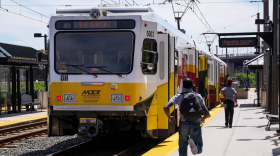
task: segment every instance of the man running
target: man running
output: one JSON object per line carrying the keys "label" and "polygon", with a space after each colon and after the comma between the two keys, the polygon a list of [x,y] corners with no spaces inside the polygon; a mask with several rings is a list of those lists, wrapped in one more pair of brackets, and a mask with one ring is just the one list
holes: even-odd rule
{"label": "man running", "polygon": [[[201,130],[201,126],[200,128],[201,121],[204,122],[204,120],[210,116],[209,112],[204,103],[203,99],[200,94],[194,93],[192,87],[193,87],[193,83],[192,79],[188,78],[187,78],[183,80],[183,92],[172,97],[168,103],[164,106],[164,111],[170,122],[174,122],[175,118],[176,117],[170,116],[169,109],[170,107],[176,105],[174,104],[179,104],[180,110],[180,115],[179,138],[179,155],[182,156],[187,156],[187,147],[189,143],[190,145],[191,151],[194,155],[202,153],[203,141],[202,142]],[[201,114],[203,110],[204,115],[201,119]]]}

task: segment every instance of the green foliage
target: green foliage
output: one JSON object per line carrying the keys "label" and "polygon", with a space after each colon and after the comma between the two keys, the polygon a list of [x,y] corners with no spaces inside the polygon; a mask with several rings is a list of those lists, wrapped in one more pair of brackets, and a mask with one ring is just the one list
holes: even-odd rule
{"label": "green foliage", "polygon": [[45,91],[45,86],[44,82],[40,82],[38,83],[34,83],[34,90],[35,98],[37,96],[37,92],[40,90],[41,91]]}
{"label": "green foliage", "polygon": [[[34,94],[36,99],[37,97],[37,93],[40,89],[40,91],[45,91],[45,86],[44,82],[37,82],[39,83],[34,83]],[[24,83],[20,85],[20,89],[21,91],[25,91],[26,89],[26,84]],[[12,98],[12,86],[10,86],[10,94]],[[30,89],[30,84],[29,86],[29,91]]]}
{"label": "green foliage", "polygon": [[[232,73],[229,75],[231,79],[232,78],[235,77],[237,81],[241,82],[240,83],[240,87],[244,87],[245,88],[244,84],[245,84],[246,81],[247,83],[247,74],[243,73],[232,74]],[[256,86],[256,77],[255,73],[251,73],[248,75],[249,81],[249,87],[251,88],[255,88]]]}

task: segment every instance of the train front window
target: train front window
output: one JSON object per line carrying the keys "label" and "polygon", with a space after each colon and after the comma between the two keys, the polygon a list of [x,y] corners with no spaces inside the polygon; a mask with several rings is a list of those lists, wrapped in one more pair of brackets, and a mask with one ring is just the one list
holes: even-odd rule
{"label": "train front window", "polygon": [[131,72],[132,68],[132,63],[134,36],[131,32],[90,32],[84,33],[68,32],[58,33],[55,38],[55,68],[57,73],[64,74],[66,73],[71,74],[83,74],[88,73],[101,74],[120,73],[125,74]]}

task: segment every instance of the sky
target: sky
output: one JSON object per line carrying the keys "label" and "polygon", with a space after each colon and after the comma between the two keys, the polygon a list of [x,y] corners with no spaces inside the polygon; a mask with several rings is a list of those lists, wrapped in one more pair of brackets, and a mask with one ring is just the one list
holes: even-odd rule
{"label": "sky", "polygon": [[[44,42],[43,38],[34,38],[34,33],[48,34],[47,24],[50,16],[55,15],[56,8],[66,7],[65,5],[72,5],[67,7],[72,7],[85,6],[94,7],[101,3],[101,0],[50,0],[46,1],[40,0],[0,0],[1,7],[0,10],[0,42],[28,46],[38,49],[44,49]],[[255,24],[256,14],[260,12],[260,18],[263,18],[263,4],[257,2],[253,3],[245,2],[250,0],[199,0],[200,4],[197,1],[197,5],[210,26],[216,33],[231,32],[253,32],[257,31],[257,27]],[[203,19],[196,6],[195,9],[196,14],[190,9],[182,18],[181,23],[180,21],[181,29],[186,29],[186,38],[190,41],[195,41],[196,45],[202,49],[207,49],[206,40],[209,41],[213,40],[213,35],[201,35],[201,34],[209,31],[206,27],[201,21]],[[164,5],[158,5],[165,0],[133,0],[140,5],[148,4],[154,11],[157,14],[176,27],[177,27],[177,23],[175,21],[171,3],[167,3]],[[128,3],[132,4],[132,0],[106,0],[102,3],[109,3],[113,4],[115,2]],[[256,50],[252,48],[239,48],[238,53],[254,52]],[[215,54],[218,43],[217,38],[212,45],[212,52]],[[174,10],[176,11],[185,10],[183,6],[174,5]],[[236,53],[238,48],[232,48],[228,49],[228,53]],[[218,54],[225,54],[225,49],[218,48]],[[270,0],[270,16],[272,20],[272,0]],[[186,0],[176,0],[183,5]]]}

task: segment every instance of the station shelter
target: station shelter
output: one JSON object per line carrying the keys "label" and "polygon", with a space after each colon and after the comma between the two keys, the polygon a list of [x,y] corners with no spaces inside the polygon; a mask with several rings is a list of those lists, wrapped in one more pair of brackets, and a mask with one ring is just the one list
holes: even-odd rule
{"label": "station shelter", "polygon": [[257,103],[257,106],[260,106],[260,103],[262,108],[266,108],[268,106],[264,105],[266,104],[265,99],[266,101],[266,96],[265,92],[262,91],[263,83],[263,78],[260,76],[264,75],[262,74],[264,71],[263,67],[264,63],[264,53],[263,53],[258,56],[244,63],[244,66],[249,70],[256,70],[256,85],[257,99],[254,99],[254,104]]}
{"label": "station shelter", "polygon": [[[37,61],[37,55],[42,52],[30,47],[22,46],[4,43],[0,43],[0,114],[4,112],[7,113],[16,113],[21,112],[22,107],[21,102],[21,96],[24,94],[28,94],[32,97],[33,103],[35,98],[34,81],[34,70],[44,70],[44,67],[48,65],[47,59],[47,55],[43,54],[40,54],[41,58],[40,62]],[[44,77],[47,78],[46,74]],[[29,110],[28,106],[26,109]]]}

